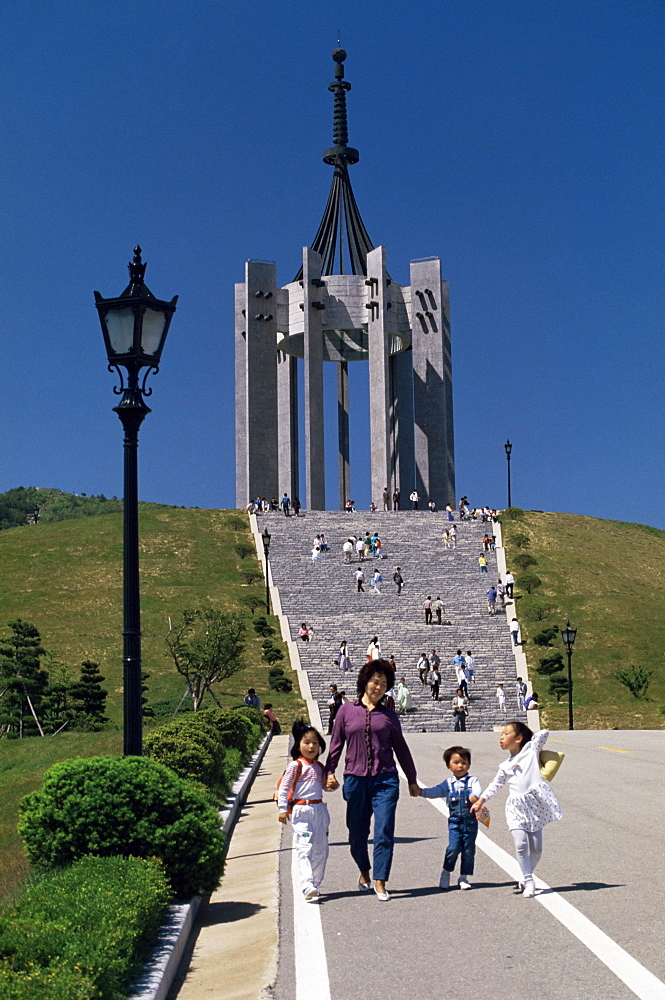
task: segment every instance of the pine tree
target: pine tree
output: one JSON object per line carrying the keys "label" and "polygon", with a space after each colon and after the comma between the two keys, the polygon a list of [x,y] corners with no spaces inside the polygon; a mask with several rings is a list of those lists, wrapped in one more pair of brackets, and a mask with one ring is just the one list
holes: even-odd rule
{"label": "pine tree", "polygon": [[40,659],[46,652],[42,646],[40,634],[34,625],[21,619],[7,622],[12,634],[0,643],[0,727],[10,736],[21,738],[39,732],[43,735],[39,721],[42,700],[48,683],[48,674],[41,668]]}
{"label": "pine tree", "polygon": [[106,699],[108,692],[100,686],[105,678],[99,673],[99,664],[87,660],[82,663],[80,680],[72,684],[70,691],[74,716],[73,724],[74,728],[92,731],[99,729],[109,719],[104,715]]}

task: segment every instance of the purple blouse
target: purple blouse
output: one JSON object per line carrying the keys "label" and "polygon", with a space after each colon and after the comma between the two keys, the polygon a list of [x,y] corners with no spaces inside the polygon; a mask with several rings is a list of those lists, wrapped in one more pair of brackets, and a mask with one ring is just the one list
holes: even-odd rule
{"label": "purple blouse", "polygon": [[410,785],[416,782],[416,768],[410,751],[403,736],[399,719],[395,712],[381,705],[369,711],[360,701],[343,703],[336,716],[324,774],[335,774],[345,742],[347,747],[344,773],[359,776],[374,775],[385,772],[396,772],[394,751]]}

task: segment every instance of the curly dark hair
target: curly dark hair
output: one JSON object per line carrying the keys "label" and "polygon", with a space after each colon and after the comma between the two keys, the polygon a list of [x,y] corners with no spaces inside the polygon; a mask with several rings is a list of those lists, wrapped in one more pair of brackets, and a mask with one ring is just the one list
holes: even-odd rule
{"label": "curly dark hair", "polygon": [[387,691],[394,687],[395,673],[394,669],[388,660],[383,659],[369,660],[360,670],[357,679],[357,689],[358,697],[361,699],[365,692],[368,682],[375,673],[384,674],[387,684]]}

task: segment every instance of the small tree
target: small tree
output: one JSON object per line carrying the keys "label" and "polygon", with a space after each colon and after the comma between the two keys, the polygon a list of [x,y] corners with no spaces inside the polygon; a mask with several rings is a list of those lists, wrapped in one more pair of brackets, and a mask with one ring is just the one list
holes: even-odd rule
{"label": "small tree", "polygon": [[169,631],[165,640],[177,670],[185,679],[196,713],[207,691],[217,703],[212,686],[228,678],[243,668],[244,641],[246,626],[245,621],[240,614],[223,612],[213,608],[203,608],[190,611],[182,611],[182,623],[174,630],[169,619]]}
{"label": "small tree", "polygon": [[527,571],[520,574],[518,578],[518,583],[521,589],[525,590],[527,593],[531,594],[542,584],[542,580],[535,574]]}
{"label": "small tree", "polygon": [[253,553],[255,554],[255,547],[246,542],[242,541],[234,544],[234,550],[241,560],[243,560]]}
{"label": "small tree", "polygon": [[553,639],[557,637],[559,630],[555,627],[551,626],[544,629],[534,635],[533,640],[534,644],[543,647],[547,647],[551,646]]}
{"label": "small tree", "polygon": [[550,676],[564,669],[562,653],[556,652],[540,659],[540,664],[536,669],[537,673],[543,676]]}
{"label": "small tree", "polygon": [[254,623],[254,629],[257,634],[267,639],[275,634],[275,630],[268,622],[265,616],[258,616]]}
{"label": "small tree", "polygon": [[72,706],[74,714],[74,728],[89,731],[95,731],[101,728],[108,720],[104,713],[108,691],[100,687],[105,678],[101,675],[98,664],[92,661],[86,660],[81,664],[81,672],[79,681],[73,683],[71,687]]}
{"label": "small tree", "polygon": [[237,603],[243,607],[247,607],[253,616],[257,607],[265,607],[265,593],[253,591],[243,594],[236,598]]}
{"label": "small tree", "polygon": [[551,677],[549,685],[549,693],[556,696],[557,702],[559,702],[562,696],[568,693],[569,687],[569,683],[567,677],[556,674],[556,675]]}
{"label": "small tree", "polygon": [[509,544],[522,549],[528,548],[530,543],[530,539],[528,535],[522,532],[516,532],[510,535],[508,539]]}
{"label": "small tree", "polygon": [[521,552],[512,558],[511,562],[521,570],[525,570],[532,566],[538,565],[538,561],[531,553]]}
{"label": "small tree", "polygon": [[41,721],[45,731],[54,734],[69,724],[72,718],[71,699],[71,688],[74,678],[71,670],[58,657],[54,651],[47,651],[45,657],[48,674],[48,685],[42,698]]}
{"label": "small tree", "polygon": [[654,671],[647,671],[645,668],[632,665],[630,671],[623,669],[614,670],[613,677],[623,685],[628,688],[632,695],[638,699],[645,698],[650,684],[650,679]]}
{"label": "small tree", "polygon": [[20,738],[38,732],[43,736],[44,732],[38,718],[42,699],[48,683],[48,674],[41,668],[40,659],[46,652],[42,646],[39,632],[34,625],[19,618],[7,623],[12,633],[0,646],[0,723],[7,732]]}

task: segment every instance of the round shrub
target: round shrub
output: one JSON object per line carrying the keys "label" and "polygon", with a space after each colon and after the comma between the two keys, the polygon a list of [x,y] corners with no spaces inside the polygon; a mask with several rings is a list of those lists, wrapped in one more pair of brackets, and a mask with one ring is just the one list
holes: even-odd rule
{"label": "round shrub", "polygon": [[538,561],[531,553],[521,552],[511,559],[512,564],[518,568],[518,569],[525,570],[532,566],[538,565]]}
{"label": "round shrub", "polygon": [[45,775],[41,788],[25,797],[19,805],[19,830],[32,865],[46,869],[65,866],[84,855],[156,857],[161,860],[173,890],[180,899],[190,897],[200,890],[212,891],[217,885],[223,869],[224,836],[220,828],[218,815],[203,794],[157,761],[141,757],[94,757],[87,759],[71,759],[54,765]]}
{"label": "round shrub", "polygon": [[212,727],[224,746],[238,749],[245,757],[253,753],[256,745],[256,731],[249,718],[238,712],[215,708],[210,708],[198,712],[197,716],[208,725]]}
{"label": "round shrub", "polygon": [[527,571],[520,574],[518,578],[518,584],[520,588],[531,594],[542,584],[542,581],[534,572]]}
{"label": "round shrub", "polygon": [[233,711],[248,718],[252,724],[257,729],[256,738],[259,738],[261,732],[266,732],[270,727],[270,722],[263,714],[260,709],[258,709],[253,706],[240,706]]}
{"label": "round shrub", "polygon": [[292,681],[285,676],[276,676],[270,678],[270,687],[277,692],[286,693],[292,692]]}
{"label": "round shrub", "polygon": [[151,732],[144,737],[144,751],[145,755],[169,767],[181,777],[214,788],[222,782],[225,749],[219,738],[212,735],[201,725],[197,725],[195,715],[181,721],[168,723]]}

